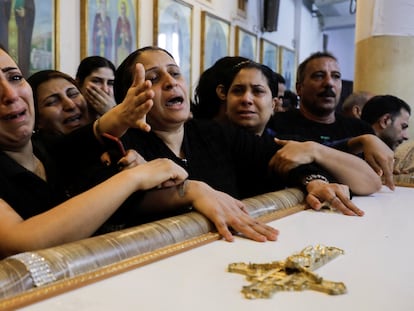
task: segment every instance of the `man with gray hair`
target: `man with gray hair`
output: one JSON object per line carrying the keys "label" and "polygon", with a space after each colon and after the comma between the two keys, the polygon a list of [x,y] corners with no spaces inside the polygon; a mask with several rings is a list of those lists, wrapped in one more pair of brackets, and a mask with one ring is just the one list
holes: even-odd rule
{"label": "man with gray hair", "polygon": [[361,116],[362,110],[366,102],[374,95],[370,93],[365,91],[359,91],[351,94],[345,99],[342,105],[342,114],[349,117],[360,118]]}
{"label": "man with gray hair", "polygon": [[376,136],[370,125],[359,119],[346,117],[336,112],[336,108],[339,102],[342,88],[341,70],[338,61],[335,56],[328,52],[317,52],[312,54],[299,65],[297,70],[296,91],[300,98],[300,108],[275,114],[272,123],[268,126],[274,130],[278,138],[315,141],[354,154],[363,155],[365,159],[378,174],[384,178],[384,183],[392,189],[394,189],[393,177],[394,153],[383,141]]}

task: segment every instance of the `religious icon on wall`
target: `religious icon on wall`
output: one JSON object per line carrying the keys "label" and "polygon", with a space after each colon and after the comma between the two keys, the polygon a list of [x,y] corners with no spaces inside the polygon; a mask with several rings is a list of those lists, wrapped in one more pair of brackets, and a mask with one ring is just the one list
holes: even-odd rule
{"label": "religious icon on wall", "polygon": [[274,43],[262,38],[260,42],[261,42],[261,53],[260,62],[272,69],[273,71],[278,72],[279,64],[279,50],[278,46]]}
{"label": "religious icon on wall", "polygon": [[82,38],[81,41],[81,58],[89,56],[96,55],[104,57],[111,61],[117,66],[133,51],[137,48],[137,0],[82,0],[81,9],[82,22],[81,27]]}
{"label": "religious icon on wall", "polygon": [[296,70],[296,66],[295,51],[283,47],[281,50],[280,57],[280,72],[285,79],[286,81],[286,88],[289,90],[295,90]]}
{"label": "religious icon on wall", "polygon": [[18,64],[22,71],[24,78],[39,70],[55,68],[55,14],[56,0],[0,0],[0,43],[10,54]]}
{"label": "religious icon on wall", "polygon": [[217,60],[225,56],[229,55],[230,24],[229,22],[209,13],[205,11],[202,11],[201,37],[202,41],[201,48],[201,72],[208,68],[212,66]]}
{"label": "religious icon on wall", "polygon": [[254,61],[256,61],[256,57],[257,41],[256,35],[248,31],[243,29],[238,26],[236,26],[236,44],[235,51],[236,55],[245,57]]}

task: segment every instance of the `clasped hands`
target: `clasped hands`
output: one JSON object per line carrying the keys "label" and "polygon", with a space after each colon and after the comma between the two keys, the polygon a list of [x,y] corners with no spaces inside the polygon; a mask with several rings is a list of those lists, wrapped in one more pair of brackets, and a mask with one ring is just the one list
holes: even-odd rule
{"label": "clasped hands", "polygon": [[[319,180],[311,181],[307,186],[307,193],[306,202],[312,209],[319,210],[324,206],[328,206],[331,208],[341,212],[346,215],[361,216],[364,214],[350,199],[350,188],[346,185],[333,183],[329,183]],[[279,150],[271,160],[269,166],[280,173],[285,174],[290,170],[301,165],[315,162],[318,144],[312,141],[302,142],[275,139],[275,142],[283,147]]]}

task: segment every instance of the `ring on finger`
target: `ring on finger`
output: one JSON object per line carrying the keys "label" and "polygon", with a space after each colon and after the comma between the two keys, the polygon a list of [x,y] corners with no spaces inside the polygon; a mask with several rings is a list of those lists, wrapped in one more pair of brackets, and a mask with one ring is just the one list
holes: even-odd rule
{"label": "ring on finger", "polygon": [[333,206],[332,206],[334,201],[339,198],[337,196],[333,196],[332,198],[327,201],[323,202],[322,205],[323,207],[327,209],[334,210]]}
{"label": "ring on finger", "polygon": [[332,204],[335,199],[339,199],[338,198],[335,194],[331,199],[327,201],[328,204]]}

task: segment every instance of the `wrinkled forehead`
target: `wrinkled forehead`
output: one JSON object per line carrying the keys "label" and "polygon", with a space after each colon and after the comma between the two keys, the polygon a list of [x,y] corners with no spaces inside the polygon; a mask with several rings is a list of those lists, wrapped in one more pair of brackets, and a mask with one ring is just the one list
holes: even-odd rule
{"label": "wrinkled forehead", "polygon": [[34,95],[39,102],[43,102],[46,98],[52,95],[61,93],[62,92],[66,92],[66,90],[71,89],[77,88],[78,87],[71,82],[61,77],[54,77],[41,82],[37,87],[37,89],[34,89]]}
{"label": "wrinkled forehead", "polygon": [[147,50],[142,52],[138,55],[137,56],[135,60],[135,63],[141,63],[144,67],[146,71],[149,69],[159,67],[164,67],[170,65],[177,65],[174,59],[162,50]]}
{"label": "wrinkled forehead", "polygon": [[321,58],[316,58],[310,61],[309,62],[306,67],[306,72],[309,73],[319,71],[334,72],[332,71],[339,72],[340,72],[340,67],[338,63],[335,59],[328,57],[319,57]]}

